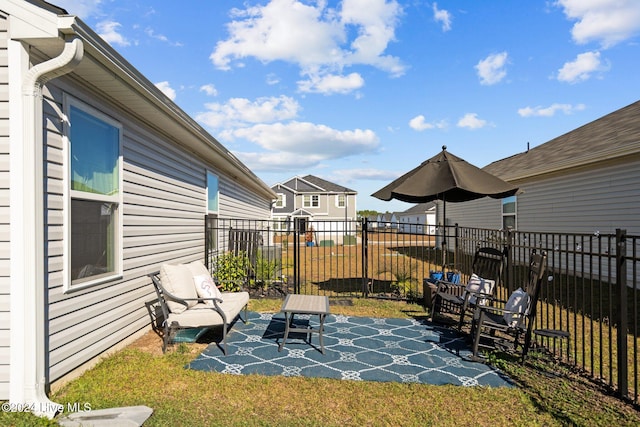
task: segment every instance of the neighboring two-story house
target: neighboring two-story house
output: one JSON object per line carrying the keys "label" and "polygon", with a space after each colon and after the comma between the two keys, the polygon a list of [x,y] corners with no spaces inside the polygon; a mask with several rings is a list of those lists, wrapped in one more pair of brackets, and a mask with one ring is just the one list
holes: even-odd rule
{"label": "neighboring two-story house", "polygon": [[277,195],[277,199],[272,208],[272,217],[275,231],[288,231],[297,230],[302,233],[313,227],[317,232],[331,231],[336,233],[335,239],[337,243],[342,243],[342,237],[345,233],[351,235],[355,235],[356,205],[357,192],[344,186],[336,184],[312,175],[307,175],[303,177],[294,177],[282,183],[275,184],[271,188]]}

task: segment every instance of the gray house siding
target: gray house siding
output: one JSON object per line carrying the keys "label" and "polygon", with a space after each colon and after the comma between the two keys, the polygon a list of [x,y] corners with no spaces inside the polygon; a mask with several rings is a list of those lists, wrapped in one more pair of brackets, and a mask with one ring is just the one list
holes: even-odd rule
{"label": "gray house siding", "polygon": [[9,178],[10,165],[9,138],[8,74],[7,31],[7,18],[0,13],[0,396],[8,396],[9,390],[9,345],[10,325],[9,321],[10,285],[9,275],[10,249]]}
{"label": "gray house siding", "polygon": [[584,170],[570,175],[539,180],[534,183],[523,185],[525,193],[518,197],[518,228],[522,230],[530,230],[534,231],[591,233],[597,231],[604,233],[615,233],[615,228],[626,228],[630,234],[640,234],[640,172],[640,160],[628,163],[597,169]]}
{"label": "gray house siding", "polygon": [[[502,227],[501,212],[501,201],[489,198],[485,198],[467,202],[457,203],[448,202],[446,206],[447,226],[454,226],[456,223],[463,227],[485,228],[498,229]],[[443,224],[443,201],[437,201],[437,216],[436,221],[439,225]]]}
{"label": "gray house siding", "polygon": [[[149,317],[144,303],[154,298],[153,290],[145,274],[158,268],[162,262],[179,262],[202,259],[204,244],[204,216],[206,212],[206,171],[210,170],[219,175],[219,217],[269,218],[270,200],[260,199],[202,161],[135,121],[127,113],[97,99],[67,78],[63,78],[47,85],[45,105],[47,153],[47,204],[49,331],[49,375],[52,382],[99,355],[106,350],[149,325]],[[123,127],[123,225],[123,276],[120,280],[64,293],[63,282],[63,225],[65,218],[63,210],[63,168],[61,111],[63,111],[63,92],[68,93],[120,122]]]}
{"label": "gray house siding", "polygon": [[[632,160],[625,163],[605,165],[599,168],[593,167],[561,176],[537,177],[531,180],[517,183],[524,192],[517,196],[517,229],[524,231],[537,231],[567,233],[615,233],[616,228],[625,228],[629,234],[640,234],[640,175],[640,161]],[[487,198],[459,204],[448,203],[446,209],[449,226],[458,223],[466,227],[474,227],[498,229],[502,227],[501,212],[501,201]],[[438,221],[442,222],[441,203],[439,202],[440,211]]]}

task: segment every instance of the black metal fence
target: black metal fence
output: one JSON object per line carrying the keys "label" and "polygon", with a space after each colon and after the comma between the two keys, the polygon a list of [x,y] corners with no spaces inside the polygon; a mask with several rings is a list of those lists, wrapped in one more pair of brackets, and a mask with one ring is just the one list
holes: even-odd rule
{"label": "black metal fence", "polygon": [[455,226],[436,229],[414,224],[382,223],[367,221],[326,221],[294,220],[290,222],[216,219],[207,218],[206,260],[211,269],[223,272],[225,266],[215,265],[219,254],[231,253],[251,259],[244,275],[247,286],[267,291],[272,287],[289,292],[326,295],[337,298],[363,297],[397,299],[422,302],[428,294],[424,283],[432,271],[450,270],[460,272],[463,283],[471,273],[472,255],[478,246],[489,246],[507,250],[509,255],[498,297],[505,298],[525,280],[526,268],[531,249],[544,250],[548,255],[547,280],[541,292],[535,328],[561,330],[569,333],[569,339],[536,338],[537,342],[557,357],[581,370],[592,378],[609,386],[621,397],[639,403],[638,379],[640,342],[638,334],[640,311],[640,277],[639,264],[640,236],[627,236],[623,229],[614,234],[569,234],[481,229]]}

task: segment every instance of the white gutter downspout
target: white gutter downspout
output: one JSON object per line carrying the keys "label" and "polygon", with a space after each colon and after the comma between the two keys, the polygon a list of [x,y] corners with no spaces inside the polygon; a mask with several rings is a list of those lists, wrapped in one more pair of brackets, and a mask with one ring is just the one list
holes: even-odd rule
{"label": "white gutter downspout", "polygon": [[[43,105],[42,86],[50,80],[70,72],[81,62],[84,52],[83,43],[78,37],[66,42],[64,49],[60,55],[30,68],[24,73],[22,81],[22,110],[23,118],[22,164],[12,165],[12,168],[21,168],[23,189],[21,212],[23,216],[12,240],[22,239],[19,255],[22,259],[21,270],[17,272],[16,277],[22,277],[23,283],[13,283],[11,298],[18,301],[12,301],[11,346],[17,345],[22,348],[12,348],[10,398],[11,403],[30,409],[36,415],[52,418],[61,410],[63,406],[49,400],[46,391],[46,368],[45,303],[45,257],[44,222],[45,218],[44,199],[45,168],[43,152]],[[21,352],[23,360],[16,360]]]}

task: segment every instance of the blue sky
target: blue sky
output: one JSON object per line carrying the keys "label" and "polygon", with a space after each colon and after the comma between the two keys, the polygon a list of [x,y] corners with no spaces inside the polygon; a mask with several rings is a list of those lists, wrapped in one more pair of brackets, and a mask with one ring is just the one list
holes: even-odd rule
{"label": "blue sky", "polygon": [[182,2],[150,0],[49,0],[85,21],[126,59],[270,185],[298,175],[312,174],[358,191],[358,209],[385,211],[406,210],[410,205],[397,201],[383,202],[369,195],[440,151],[442,147],[480,167],[534,147],[640,99],[640,0],[559,0],[555,1],[473,0],[443,0],[436,2],[409,0],[244,0],[190,0]]}

